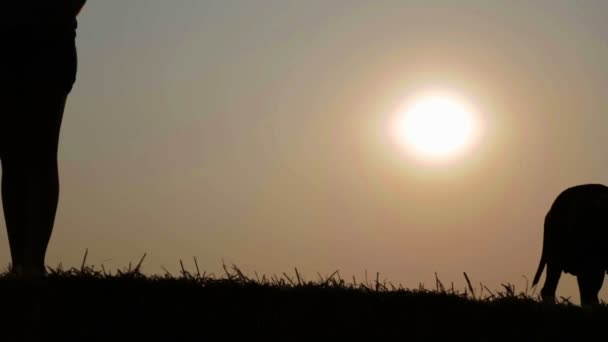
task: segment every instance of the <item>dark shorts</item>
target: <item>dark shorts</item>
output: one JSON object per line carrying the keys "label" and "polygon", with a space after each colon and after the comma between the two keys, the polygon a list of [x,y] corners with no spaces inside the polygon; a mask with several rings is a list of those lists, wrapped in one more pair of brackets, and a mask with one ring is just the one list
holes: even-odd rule
{"label": "dark shorts", "polygon": [[7,160],[17,157],[22,158],[35,157],[39,153],[46,154],[55,152],[66,99],[76,79],[77,61],[75,41],[75,28],[69,29],[54,27],[24,27],[0,28],[0,158]]}
{"label": "dark shorts", "polygon": [[77,59],[75,40],[76,36],[76,29],[68,27],[44,26],[25,26],[21,27],[0,28],[0,86],[2,90],[33,91],[40,90],[69,93],[76,79]]}

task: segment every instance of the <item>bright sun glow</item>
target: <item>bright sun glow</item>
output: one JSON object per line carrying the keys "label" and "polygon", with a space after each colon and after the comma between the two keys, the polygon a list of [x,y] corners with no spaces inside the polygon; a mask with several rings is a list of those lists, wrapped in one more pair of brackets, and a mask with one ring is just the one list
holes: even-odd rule
{"label": "bright sun glow", "polygon": [[471,109],[460,99],[452,95],[440,94],[432,94],[419,97],[404,104],[397,114],[397,120],[393,127],[395,136],[399,143],[416,152],[419,156],[436,159],[446,159],[456,155],[472,142],[476,132],[476,123]]}

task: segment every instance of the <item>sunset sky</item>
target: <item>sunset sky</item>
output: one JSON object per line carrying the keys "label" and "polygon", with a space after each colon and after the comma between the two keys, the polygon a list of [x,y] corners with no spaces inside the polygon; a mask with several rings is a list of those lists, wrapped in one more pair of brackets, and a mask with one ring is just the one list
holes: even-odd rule
{"label": "sunset sky", "polygon": [[[79,57],[77,81],[69,98],[63,122],[59,156],[61,184],[60,204],[47,258],[48,265],[78,266],[87,247],[89,263],[113,269],[122,268],[146,254],[144,273],[177,272],[180,258],[192,269],[195,255],[202,269],[221,275],[222,260],[239,265],[246,273],[272,274],[293,273],[294,266],[309,279],[338,270],[345,279],[379,276],[407,287],[434,286],[435,271],[443,282],[464,289],[464,271],[473,281],[497,290],[502,282],[516,284],[516,290],[525,288],[525,276],[532,279],[540,258],[544,216],[555,197],[565,188],[580,183],[608,183],[608,37],[608,2],[556,0],[466,1],[311,0],[301,1],[104,0],[88,2],[79,18],[77,42]],[[453,156],[436,159],[417,154],[394,138],[394,126],[405,105],[428,92],[443,92],[457,97],[469,108],[475,124],[473,141]],[[564,274],[557,295],[579,300],[575,277]],[[3,221],[0,231],[0,265],[8,265],[10,258]],[[605,284],[600,298],[607,299],[608,288]]]}

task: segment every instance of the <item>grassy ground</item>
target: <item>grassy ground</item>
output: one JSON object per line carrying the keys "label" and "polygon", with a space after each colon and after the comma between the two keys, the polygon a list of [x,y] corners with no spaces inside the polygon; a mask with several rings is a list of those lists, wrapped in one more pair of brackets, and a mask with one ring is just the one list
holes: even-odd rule
{"label": "grassy ground", "polygon": [[564,301],[554,305],[541,304],[530,294],[516,292],[507,284],[501,293],[485,291],[483,295],[472,293],[473,287],[460,291],[445,288],[438,280],[435,289],[406,289],[375,281],[366,284],[345,281],[338,273],[312,281],[303,280],[296,270],[291,276],[251,278],[246,276],[235,266],[225,268],[226,273],[222,277],[209,276],[199,271],[189,272],[183,269],[180,275],[144,276],[138,266],[113,273],[87,266],[78,269],[52,269],[45,279],[31,280],[17,279],[6,273],[0,275],[0,341],[13,341],[26,339],[56,338],[61,341],[108,341],[120,338],[135,341],[164,340],[168,341],[233,340],[239,337],[250,339],[257,337],[273,340],[331,340],[343,341],[364,338],[379,340],[424,341],[541,341],[569,339],[579,340],[597,333],[605,333],[608,326],[608,307],[582,308]]}

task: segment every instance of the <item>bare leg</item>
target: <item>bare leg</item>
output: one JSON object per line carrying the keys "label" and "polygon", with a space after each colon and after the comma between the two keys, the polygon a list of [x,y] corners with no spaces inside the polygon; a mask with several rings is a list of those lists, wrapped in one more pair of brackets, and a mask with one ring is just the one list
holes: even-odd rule
{"label": "bare leg", "polygon": [[57,151],[60,127],[66,96],[61,94],[39,95],[28,104],[24,103],[22,109],[25,113],[16,113],[36,120],[17,122],[14,126],[16,134],[10,147],[5,148],[2,156],[2,196],[14,270],[29,275],[45,274],[45,255],[52,231],[59,198],[59,179],[57,163]]}
{"label": "bare leg", "polygon": [[24,241],[24,231],[16,228],[17,217],[16,215],[18,206],[17,205],[20,201],[18,197],[19,194],[17,182],[12,181],[10,175],[7,175],[6,158],[2,158],[2,187],[3,208],[4,212],[12,263],[12,271],[18,273],[22,272],[23,264],[23,248],[19,246],[21,241]]}
{"label": "bare leg", "polygon": [[583,306],[590,306],[599,304],[598,295],[603,283],[604,279],[605,271],[601,269],[596,270],[585,271],[577,276],[577,280],[579,288],[581,304]]}
{"label": "bare leg", "polygon": [[[13,270],[26,275],[44,274],[46,250],[52,233],[59,196],[59,180],[57,164],[57,152],[60,128],[66,99],[76,79],[77,59],[75,40],[77,23],[75,19],[62,16],[41,21],[41,25],[28,25],[25,21],[19,29],[1,29],[3,49],[0,55],[0,73],[4,81],[0,84],[0,159],[2,166],[2,198],[13,266]],[[60,9],[69,10],[71,5],[75,12],[84,5],[85,0],[74,0],[70,2],[57,2],[57,13],[68,13]],[[44,14],[34,11],[37,17],[32,20],[42,19]],[[36,10],[46,8],[33,5]]]}
{"label": "bare leg", "polygon": [[561,276],[562,271],[561,267],[551,263],[547,263],[547,269],[545,283],[541,291],[541,297],[545,303],[555,303],[555,296],[559,280]]}

